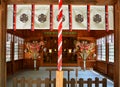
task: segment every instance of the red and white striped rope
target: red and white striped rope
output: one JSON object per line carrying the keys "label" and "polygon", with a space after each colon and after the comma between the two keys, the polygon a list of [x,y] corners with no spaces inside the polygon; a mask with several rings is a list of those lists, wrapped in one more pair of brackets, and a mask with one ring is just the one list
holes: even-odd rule
{"label": "red and white striped rope", "polygon": [[34,31],[34,20],[35,10],[35,6],[36,5],[32,4],[32,11],[31,24],[31,30]]}
{"label": "red and white striped rope", "polygon": [[15,3],[13,6],[13,28],[15,32],[16,30],[16,15],[17,7]]}
{"label": "red and white striped rope", "polygon": [[72,5],[68,5],[69,13],[69,30],[72,31]]}
{"label": "red and white striped rope", "polygon": [[108,5],[105,5],[105,23],[107,33],[109,30],[109,26],[108,13]]}
{"label": "red and white striped rope", "polygon": [[59,4],[58,8],[59,6],[58,19],[58,66],[57,66],[59,71],[63,70],[62,69],[62,23],[63,17],[61,16],[63,16],[62,12],[63,14],[62,5],[62,0],[59,0]]}
{"label": "red and white striped rope", "polygon": [[87,5],[87,29],[89,33],[90,31],[90,5]]}

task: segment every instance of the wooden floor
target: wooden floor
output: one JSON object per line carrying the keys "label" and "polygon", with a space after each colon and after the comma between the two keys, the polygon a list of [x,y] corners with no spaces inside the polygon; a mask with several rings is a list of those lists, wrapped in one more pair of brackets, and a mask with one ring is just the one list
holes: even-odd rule
{"label": "wooden floor", "polygon": [[[7,87],[13,87],[12,82],[13,84],[13,78],[16,77],[18,78],[25,77],[26,79],[31,77],[31,78],[35,79],[40,78],[42,79],[49,78],[49,72],[45,70],[47,69],[54,68],[57,68],[55,67],[40,67],[38,71],[34,70],[30,70],[22,71],[17,73],[12,76],[9,76],[7,79]],[[99,77],[97,78],[101,79],[105,77],[96,72],[92,70],[84,70],[86,71],[79,69],[81,68],[75,67],[63,67],[64,69],[68,69],[69,68],[74,69],[74,71],[71,71],[70,74],[70,79],[73,78],[75,78],[76,80],[76,75],[75,71],[76,69],[80,70],[78,72],[78,78],[77,79],[82,78],[85,80],[89,79],[87,78],[92,78],[93,81],[95,78],[95,77]],[[107,80],[107,87],[113,87],[114,85],[114,83],[108,79]],[[54,79],[56,75],[54,70],[51,74],[52,75],[51,79]],[[68,79],[68,75],[66,71],[64,73],[64,78]],[[83,87],[88,87],[86,85]],[[33,87],[36,87],[34,84]],[[42,87],[44,87],[43,85]]]}

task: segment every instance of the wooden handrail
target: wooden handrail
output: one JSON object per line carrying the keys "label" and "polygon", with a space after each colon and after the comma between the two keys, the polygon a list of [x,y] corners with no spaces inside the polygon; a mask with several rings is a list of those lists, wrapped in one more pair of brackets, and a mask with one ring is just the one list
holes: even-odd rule
{"label": "wooden handrail", "polygon": [[[48,78],[47,78],[44,80],[42,80],[39,78],[35,80],[31,78],[27,79],[26,80],[23,76],[21,79],[14,78],[13,80],[14,84],[13,82],[13,87],[18,87],[18,83],[19,85],[20,83],[21,87],[25,87],[25,84],[28,84],[28,87],[32,87],[33,84],[36,84],[37,86],[38,87],[42,87],[41,84],[45,84],[45,87],[51,87],[51,84],[53,84],[53,87],[57,86],[55,85],[56,83],[56,79],[52,80],[51,80]],[[81,77],[78,81],[74,81],[76,80],[73,78],[69,81],[67,81],[64,77],[63,83],[63,87],[67,87],[67,84],[71,84],[71,87],[76,87],[76,85],[80,85],[77,87],[84,87],[84,84],[87,84],[87,87],[92,87],[92,84],[95,84],[95,87],[99,87],[99,84],[102,84],[102,87],[107,87],[107,79],[105,78],[101,79],[103,80],[98,80],[100,79],[96,77],[95,80],[92,80],[90,77],[89,79],[84,81]]]}

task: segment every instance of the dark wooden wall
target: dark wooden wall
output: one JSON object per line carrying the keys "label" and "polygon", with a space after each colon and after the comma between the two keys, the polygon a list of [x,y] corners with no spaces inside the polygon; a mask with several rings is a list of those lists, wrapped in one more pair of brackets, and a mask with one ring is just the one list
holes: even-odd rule
{"label": "dark wooden wall", "polygon": [[113,80],[114,78],[114,69],[115,71],[114,64],[113,63],[109,63],[107,66],[107,76]]}
{"label": "dark wooden wall", "polygon": [[[7,76],[9,76],[15,74],[17,72],[25,70],[34,70],[34,60],[32,59],[21,59],[19,60],[15,60],[14,63],[11,61],[7,62]],[[37,65],[36,69],[38,70],[41,65],[41,60],[38,59],[37,61]]]}
{"label": "dark wooden wall", "polygon": [[[95,68],[95,64],[96,60],[87,60],[86,63],[86,69],[93,69],[94,66]],[[79,66],[83,69],[84,69],[84,65],[83,60],[79,60],[78,58],[78,66]]]}
{"label": "dark wooden wall", "polygon": [[7,74],[8,76],[20,71],[24,69],[23,64],[23,59],[19,59],[21,60],[15,60],[14,63],[12,61],[8,62],[7,63]]}
{"label": "dark wooden wall", "polygon": [[95,63],[94,70],[95,70],[100,73],[104,75],[113,80],[114,74],[114,64],[112,63],[107,63],[104,61],[96,61]]}
{"label": "dark wooden wall", "polygon": [[[24,69],[29,69],[34,70],[34,59],[23,59],[23,65]],[[36,62],[36,68],[38,71],[40,66],[41,68],[42,63],[41,65],[42,61],[41,59],[37,59]]]}

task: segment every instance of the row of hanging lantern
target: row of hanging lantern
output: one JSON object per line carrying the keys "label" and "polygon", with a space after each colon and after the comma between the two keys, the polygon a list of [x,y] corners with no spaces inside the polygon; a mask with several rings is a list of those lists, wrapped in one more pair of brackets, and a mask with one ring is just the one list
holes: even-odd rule
{"label": "row of hanging lantern", "polygon": [[[63,29],[70,30],[70,31],[75,30],[89,30],[87,31],[94,30],[113,30],[113,6],[107,6],[109,5],[104,6],[86,5],[63,5],[63,15],[62,19],[63,25]],[[58,5],[37,5],[31,4],[33,5],[17,5],[13,4],[15,5],[8,5],[8,16],[7,25],[7,29],[15,29],[13,30],[20,29],[31,29],[33,32],[34,30],[35,29],[51,29],[49,30],[57,29],[58,23]]]}

